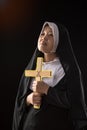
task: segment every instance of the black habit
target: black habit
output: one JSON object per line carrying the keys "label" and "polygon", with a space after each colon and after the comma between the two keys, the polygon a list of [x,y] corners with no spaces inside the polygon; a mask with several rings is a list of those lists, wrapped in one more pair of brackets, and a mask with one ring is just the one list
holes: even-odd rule
{"label": "black habit", "polygon": [[[44,94],[42,98],[42,103],[40,109],[34,109],[32,105],[28,106],[27,106],[25,101],[28,94],[32,92],[32,91],[29,87],[31,82],[31,78],[25,77],[23,72],[23,74],[19,85],[17,96],[16,98],[15,105],[13,119],[12,130],[86,130],[87,120],[87,116],[85,100],[84,95],[84,87],[83,87],[81,71],[79,67],[72,49],[70,40],[69,35],[67,30],[63,25],[59,24],[58,23],[59,33],[59,45],[58,45],[56,53],[57,53],[65,72],[65,75],[55,87],[50,87],[50,88],[47,95]],[[36,65],[36,61],[38,56],[40,57],[41,56],[42,58],[43,54],[40,52],[39,52],[37,48],[36,48],[34,53],[26,69],[35,69]]]}

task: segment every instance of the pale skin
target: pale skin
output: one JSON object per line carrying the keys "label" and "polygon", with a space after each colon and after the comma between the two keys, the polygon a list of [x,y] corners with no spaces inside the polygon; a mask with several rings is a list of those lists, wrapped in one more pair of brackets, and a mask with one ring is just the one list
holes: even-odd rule
{"label": "pale skin", "polygon": [[[45,26],[40,36],[39,35],[38,43],[38,47],[39,51],[41,51],[44,55],[44,62],[52,61],[56,56],[57,55],[53,52],[50,51],[53,49],[54,41],[52,29],[48,26]],[[33,81],[32,88],[33,92],[27,96],[26,101],[27,105],[31,104],[34,105],[41,105],[41,103],[42,95],[44,94],[48,95],[47,94],[49,87],[49,85],[42,81]]]}

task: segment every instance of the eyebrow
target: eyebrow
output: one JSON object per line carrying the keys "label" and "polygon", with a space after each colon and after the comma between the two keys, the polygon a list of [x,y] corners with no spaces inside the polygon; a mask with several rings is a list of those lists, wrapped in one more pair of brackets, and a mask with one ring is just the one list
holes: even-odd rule
{"label": "eyebrow", "polygon": [[[52,29],[51,31],[50,29],[49,32],[53,33]],[[42,32],[44,32],[46,30],[44,29]]]}

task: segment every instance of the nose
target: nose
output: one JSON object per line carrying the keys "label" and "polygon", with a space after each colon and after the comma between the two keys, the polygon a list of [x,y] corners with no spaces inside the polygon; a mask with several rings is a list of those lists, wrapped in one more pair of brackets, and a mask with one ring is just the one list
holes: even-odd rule
{"label": "nose", "polygon": [[46,35],[44,35],[43,39],[47,41],[48,39],[47,33]]}

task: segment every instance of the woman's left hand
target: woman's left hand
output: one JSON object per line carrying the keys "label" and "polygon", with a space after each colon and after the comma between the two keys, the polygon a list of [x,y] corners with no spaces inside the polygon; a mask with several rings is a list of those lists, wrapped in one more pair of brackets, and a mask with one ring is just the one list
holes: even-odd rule
{"label": "woman's left hand", "polygon": [[40,81],[33,81],[32,88],[34,92],[37,92],[42,94],[46,94],[46,96],[49,88],[48,84],[44,83],[46,82]]}

